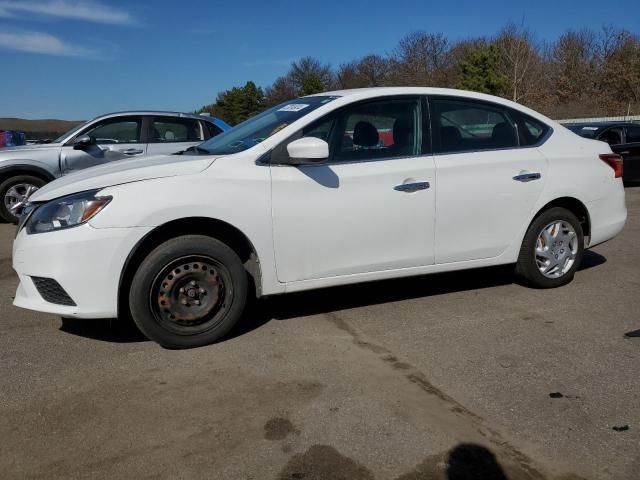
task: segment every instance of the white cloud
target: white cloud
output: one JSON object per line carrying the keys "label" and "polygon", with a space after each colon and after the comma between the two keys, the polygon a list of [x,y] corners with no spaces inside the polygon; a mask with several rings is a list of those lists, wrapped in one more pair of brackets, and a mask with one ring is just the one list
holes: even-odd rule
{"label": "white cloud", "polygon": [[14,16],[15,14],[24,13],[79,20],[100,23],[126,25],[135,23],[134,19],[128,12],[105,5],[95,0],[0,0],[0,16]]}
{"label": "white cloud", "polygon": [[94,57],[99,53],[94,50],[79,46],[69,44],[54,36],[46,33],[38,32],[22,32],[14,33],[0,32],[0,48],[27,52],[61,56],[78,57]]}

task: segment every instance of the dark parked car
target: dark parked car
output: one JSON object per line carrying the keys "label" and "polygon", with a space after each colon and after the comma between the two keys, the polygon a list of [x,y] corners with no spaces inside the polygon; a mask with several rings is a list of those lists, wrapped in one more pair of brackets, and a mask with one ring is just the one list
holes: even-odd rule
{"label": "dark parked car", "polygon": [[640,123],[624,122],[595,122],[593,123],[565,124],[565,126],[582,137],[595,139],[608,143],[613,151],[623,156],[624,165],[623,180],[626,182],[635,182],[640,181]]}

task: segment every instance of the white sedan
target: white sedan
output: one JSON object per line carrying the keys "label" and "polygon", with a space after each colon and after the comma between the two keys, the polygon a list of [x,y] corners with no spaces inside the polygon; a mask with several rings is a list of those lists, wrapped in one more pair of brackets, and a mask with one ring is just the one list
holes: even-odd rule
{"label": "white sedan", "polygon": [[610,239],[622,230],[626,217],[621,158],[602,142],[581,138],[545,116],[508,100],[471,92],[428,88],[377,88],[334,92],[291,100],[266,111],[181,156],[162,156],[95,167],[51,182],[34,194],[19,226],[12,263],[20,278],[14,305],[68,317],[91,318],[131,315],[141,330],[150,338],[167,347],[186,348],[210,343],[225,335],[240,318],[249,295],[262,296],[360,282],[514,263],[517,274],[535,288],[557,287],[572,280],[585,249]]}

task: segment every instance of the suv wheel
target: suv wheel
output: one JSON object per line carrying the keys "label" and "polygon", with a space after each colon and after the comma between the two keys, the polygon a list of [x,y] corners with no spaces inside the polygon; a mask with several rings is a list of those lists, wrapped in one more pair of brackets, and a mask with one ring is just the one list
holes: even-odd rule
{"label": "suv wheel", "polygon": [[147,337],[168,348],[189,348],[210,344],[224,336],[237,322],[245,308],[248,286],[247,274],[239,257],[228,246],[213,238],[197,235],[188,235],[171,239],[154,249],[142,262],[133,278],[129,296],[130,311],[136,324]]}
{"label": "suv wheel", "polygon": [[560,286],[570,282],[582,260],[584,245],[583,231],[580,222],[574,214],[564,208],[554,207],[544,212],[533,221],[526,234],[521,249],[515,271],[530,285],[537,288],[551,288]]}
{"label": "suv wheel", "polygon": [[26,202],[30,195],[44,185],[46,182],[40,178],[29,175],[18,175],[7,179],[0,184],[0,217],[4,220],[11,223],[17,223],[19,218],[19,212]]}

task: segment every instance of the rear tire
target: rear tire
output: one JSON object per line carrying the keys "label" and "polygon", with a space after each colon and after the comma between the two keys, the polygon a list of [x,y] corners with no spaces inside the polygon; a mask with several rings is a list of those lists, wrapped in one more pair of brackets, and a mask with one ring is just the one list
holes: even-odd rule
{"label": "rear tire", "polygon": [[584,250],[584,237],[582,227],[577,217],[569,210],[559,207],[553,207],[539,215],[531,224],[523,241],[516,267],[516,273],[528,285],[535,288],[555,288],[571,282],[577,269],[581,262]]}
{"label": "rear tire", "polygon": [[47,183],[40,178],[30,175],[17,175],[7,179],[0,184],[0,217],[5,221],[11,223],[18,223],[19,217],[12,212],[11,208],[26,201],[29,195]]}
{"label": "rear tire", "polygon": [[134,322],[147,337],[168,348],[179,349],[198,347],[212,343],[224,336],[236,324],[245,309],[248,287],[247,274],[240,259],[233,250],[223,243],[210,237],[199,235],[186,235],[169,240],[157,247],[143,260],[133,278],[129,295],[129,306]]}

